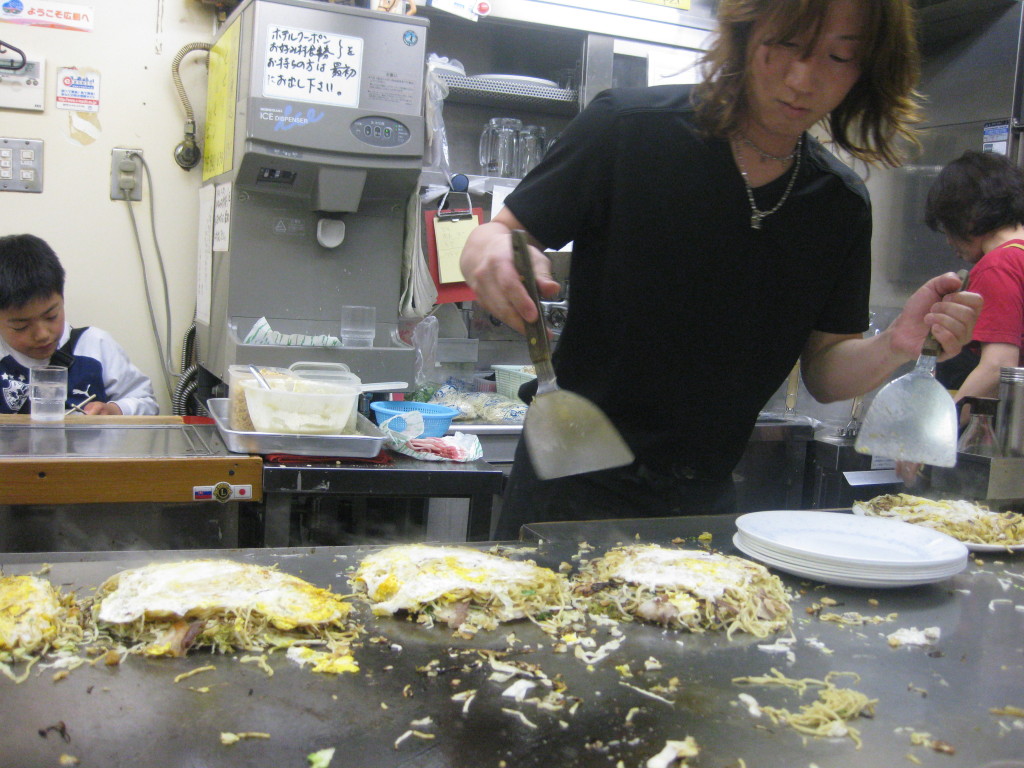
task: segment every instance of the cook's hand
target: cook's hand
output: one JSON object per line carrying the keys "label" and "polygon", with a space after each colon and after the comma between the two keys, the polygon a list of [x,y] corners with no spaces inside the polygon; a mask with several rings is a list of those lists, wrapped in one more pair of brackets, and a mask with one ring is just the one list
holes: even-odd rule
{"label": "cook's hand", "polygon": [[116,403],[110,402],[104,402],[93,401],[82,407],[87,415],[122,415],[122,411]]}
{"label": "cook's hand", "polygon": [[[494,316],[520,333],[525,333],[524,320],[532,322],[538,319],[537,308],[530,298],[514,265],[510,229],[522,227],[507,209],[503,209],[492,221],[476,228],[470,235],[461,255],[460,266],[467,283],[475,292],[479,303]],[[555,297],[561,287],[551,276],[551,263],[541,250],[531,245],[529,249],[539,292],[544,297]]]}
{"label": "cook's hand", "polygon": [[980,294],[960,290],[961,280],[955,273],[949,272],[929,280],[907,300],[903,310],[890,328],[892,332],[891,341],[893,349],[910,359],[917,357],[930,329],[942,349],[939,359],[943,360],[956,355],[970,340],[984,301]]}

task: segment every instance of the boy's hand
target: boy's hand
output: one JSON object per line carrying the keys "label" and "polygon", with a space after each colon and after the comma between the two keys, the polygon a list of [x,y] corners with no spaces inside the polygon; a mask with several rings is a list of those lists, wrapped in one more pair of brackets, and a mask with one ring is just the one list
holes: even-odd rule
{"label": "boy's hand", "polygon": [[93,401],[84,406],[85,413],[88,415],[122,415],[122,411],[117,404],[110,402],[104,403]]}

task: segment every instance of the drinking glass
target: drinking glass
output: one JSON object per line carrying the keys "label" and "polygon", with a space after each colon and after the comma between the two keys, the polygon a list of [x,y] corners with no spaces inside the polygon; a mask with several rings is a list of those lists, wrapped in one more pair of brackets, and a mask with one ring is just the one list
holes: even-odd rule
{"label": "drinking glass", "polygon": [[519,132],[519,178],[525,177],[540,161],[546,151],[546,130],[543,126],[527,125]]}
{"label": "drinking glass", "polygon": [[479,144],[479,160],[482,174],[486,176],[514,178],[519,174],[519,133],[522,129],[522,121],[514,118],[495,117],[490,119],[481,134]]}
{"label": "drinking glass", "polygon": [[31,420],[40,421],[62,421],[64,417],[67,397],[67,380],[68,368],[61,366],[46,365],[31,368],[29,380],[30,416]]}
{"label": "drinking glass", "polygon": [[375,315],[375,307],[367,306],[345,305],[341,311],[341,339],[343,347],[372,347],[374,342],[376,326]]}

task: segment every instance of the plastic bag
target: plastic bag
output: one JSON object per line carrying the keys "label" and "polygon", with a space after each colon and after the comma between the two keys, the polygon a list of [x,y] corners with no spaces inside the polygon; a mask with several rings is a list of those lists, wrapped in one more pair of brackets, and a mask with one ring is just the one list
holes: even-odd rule
{"label": "plastic bag", "polygon": [[455,417],[455,421],[479,421],[502,424],[523,424],[528,406],[520,400],[512,400],[492,392],[462,392],[450,379],[447,383],[438,388],[427,402],[448,406],[459,411],[459,415]]}
{"label": "plastic bag", "polygon": [[[482,446],[477,436],[473,434],[459,433],[442,437],[419,437],[424,428],[422,414],[414,410],[399,417],[395,416],[384,421],[378,426],[385,435],[387,446],[396,452],[422,460],[468,462],[474,461],[482,457]],[[405,423],[405,430],[393,430],[387,425],[396,418],[402,418]]]}
{"label": "plastic bag", "polygon": [[414,381],[415,387],[419,389],[429,382],[435,381],[437,365],[437,352],[439,329],[437,318],[431,315],[424,318],[416,325],[412,332],[412,343],[416,351],[415,376]]}
{"label": "plastic bag", "polygon": [[437,75],[437,71],[457,71],[461,69],[464,75],[464,69],[459,61],[431,53],[428,58],[425,83],[426,103],[425,115],[428,128],[430,167],[440,170],[448,179],[451,175],[446,131],[443,116],[444,99],[449,95],[448,85]]}

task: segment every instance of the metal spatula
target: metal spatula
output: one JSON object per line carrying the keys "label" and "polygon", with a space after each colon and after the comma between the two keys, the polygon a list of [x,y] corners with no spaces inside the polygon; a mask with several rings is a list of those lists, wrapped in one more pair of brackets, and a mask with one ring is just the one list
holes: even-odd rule
{"label": "metal spatula", "polygon": [[[886,458],[943,467],[952,467],[956,465],[958,422],[955,404],[950,394],[934,376],[936,361],[941,348],[930,332],[914,369],[883,387],[874,398],[857,436],[854,447],[858,452]],[[967,288],[967,272],[961,269],[962,290]]]}
{"label": "metal spatula", "polygon": [[522,230],[513,230],[512,237],[515,265],[538,311],[538,321],[525,324],[530,356],[536,370],[538,381],[537,393],[528,409],[524,427],[524,437],[534,470],[539,478],[545,480],[623,466],[633,462],[634,455],[610,420],[593,402],[578,394],[558,387],[552,363],[550,346],[525,234]]}

